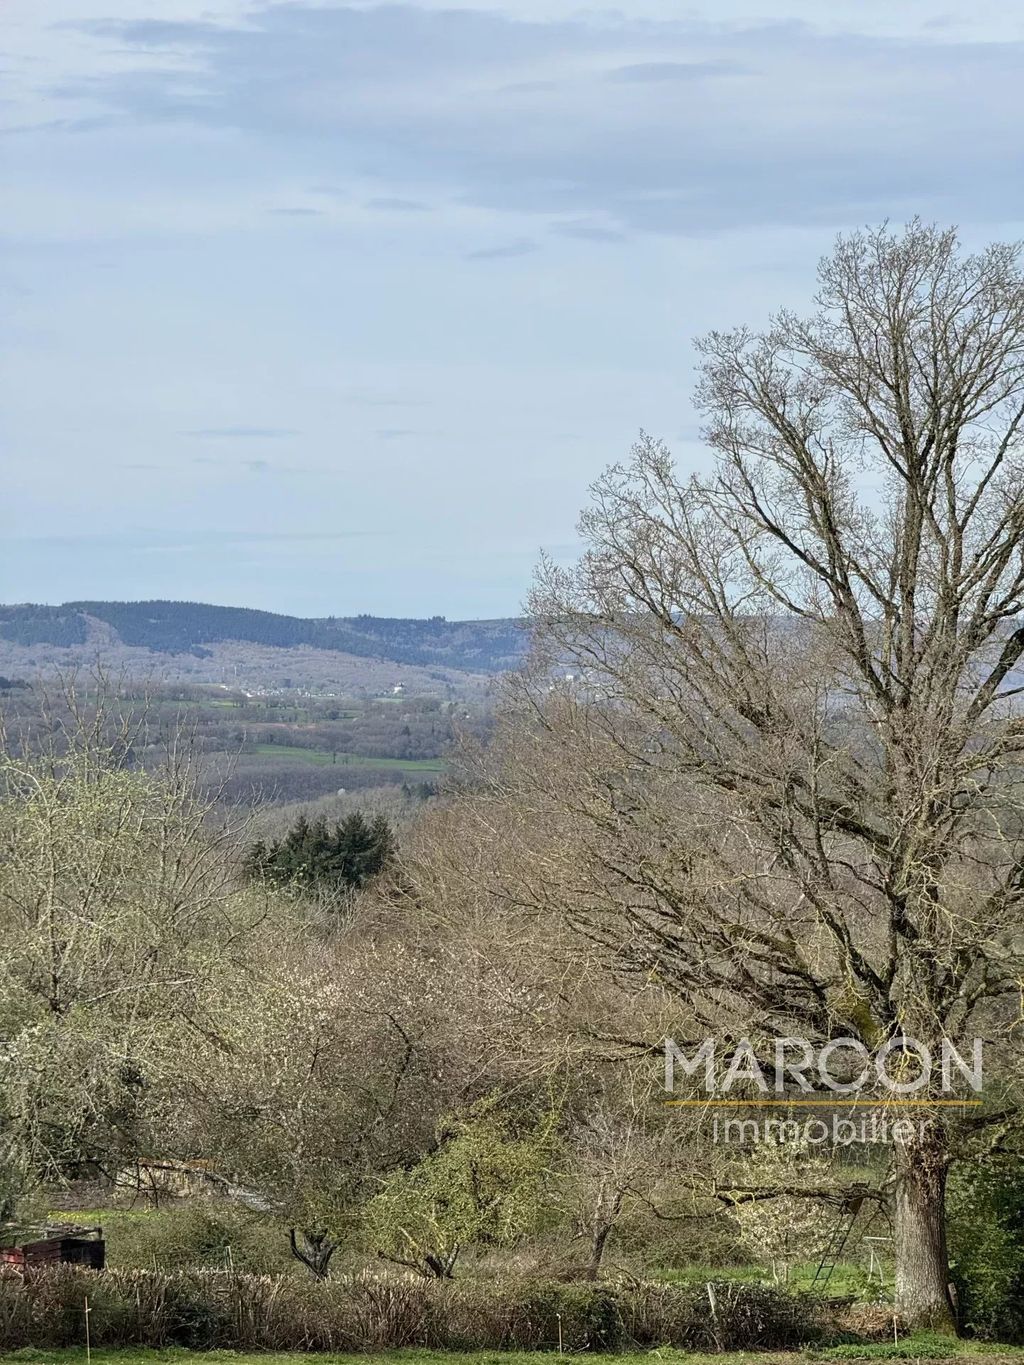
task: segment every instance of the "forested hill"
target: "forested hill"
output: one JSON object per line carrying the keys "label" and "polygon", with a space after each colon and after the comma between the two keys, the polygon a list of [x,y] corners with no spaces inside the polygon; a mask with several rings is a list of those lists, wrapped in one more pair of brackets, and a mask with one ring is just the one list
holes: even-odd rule
{"label": "forested hill", "polygon": [[90,636],[90,618],[115,631],[122,644],[167,654],[186,653],[203,656],[206,646],[228,640],[285,648],[301,645],[424,666],[434,665],[478,672],[499,672],[517,666],[525,651],[528,637],[522,622],[514,619],[450,622],[441,616],[428,619],[379,618],[366,615],[344,618],[305,619],[257,610],[173,601],[111,602],[80,601],[56,606],[22,605],[0,607],[0,639],[23,645],[49,644],[65,646],[84,644]]}

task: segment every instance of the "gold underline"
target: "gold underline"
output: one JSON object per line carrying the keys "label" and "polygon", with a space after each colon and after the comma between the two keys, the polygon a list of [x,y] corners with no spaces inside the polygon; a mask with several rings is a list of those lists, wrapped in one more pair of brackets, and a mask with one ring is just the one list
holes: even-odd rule
{"label": "gold underline", "polygon": [[866,1109],[897,1107],[912,1107],[916,1108],[958,1106],[979,1107],[983,1101],[976,1099],[948,1099],[926,1100],[906,1099],[874,1100],[822,1097],[818,1098],[784,1099],[689,1099],[667,1100],[663,1102],[667,1107],[696,1107],[703,1108],[726,1107],[796,1107],[800,1106],[829,1107],[860,1107]]}

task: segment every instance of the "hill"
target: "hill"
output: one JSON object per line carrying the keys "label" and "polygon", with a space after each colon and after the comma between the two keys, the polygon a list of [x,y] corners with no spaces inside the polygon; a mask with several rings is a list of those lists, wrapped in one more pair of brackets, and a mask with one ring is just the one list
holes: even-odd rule
{"label": "hill", "polygon": [[476,673],[498,673],[516,667],[526,651],[527,635],[522,622],[515,619],[451,622],[440,616],[427,619],[386,618],[363,615],[352,617],[302,618],[257,610],[178,601],[109,602],[81,601],[55,606],[27,604],[0,607],[0,639],[21,646],[47,645],[69,647],[84,645],[100,631],[109,644],[144,649],[156,654],[210,657],[210,647],[230,641],[277,649],[292,649],[300,646],[421,667],[438,667]]}

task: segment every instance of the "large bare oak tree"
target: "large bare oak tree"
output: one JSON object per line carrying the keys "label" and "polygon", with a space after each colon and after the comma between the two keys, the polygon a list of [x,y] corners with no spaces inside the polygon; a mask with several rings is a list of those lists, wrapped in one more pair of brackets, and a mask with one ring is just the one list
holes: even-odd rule
{"label": "large bare oak tree", "polygon": [[543,566],[531,608],[538,627],[537,657],[511,705],[504,784],[572,848],[571,857],[543,869],[524,899],[562,911],[622,969],[651,973],[678,996],[697,1035],[859,1039],[869,1049],[912,1036],[938,1054],[945,1039],[970,1056],[974,1037],[986,1039],[987,1084],[980,1110],[929,1110],[927,1124],[893,1149],[898,1305],[909,1321],[952,1324],[943,1194],[950,1160],[983,1144],[1013,1144],[1015,1068],[1024,974],[1024,855],[1020,777],[1024,636],[1024,287],[1017,246],[995,245],[975,256],[961,252],[955,233],[913,222],[903,234],[884,229],[844,237],[820,266],[816,313],[805,319],[784,311],[761,334],[743,328],[704,337],[699,401],[714,459],[711,471],[680,480],[663,445],[643,437],[630,462],[599,480],[581,526],[589,548],[575,569]]}

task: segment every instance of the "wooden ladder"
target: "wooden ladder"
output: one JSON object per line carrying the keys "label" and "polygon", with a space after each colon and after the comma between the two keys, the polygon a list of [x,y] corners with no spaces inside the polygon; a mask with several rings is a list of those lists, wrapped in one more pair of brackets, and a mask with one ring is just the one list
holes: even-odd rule
{"label": "wooden ladder", "polygon": [[860,1213],[864,1200],[863,1196],[859,1195],[845,1201],[841,1209],[840,1219],[834,1227],[822,1255],[811,1285],[812,1290],[820,1284],[822,1291],[826,1288],[851,1234]]}

